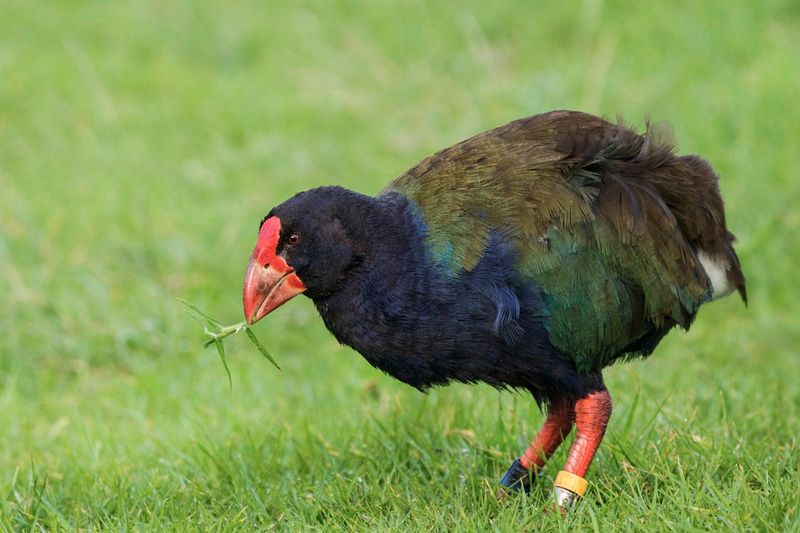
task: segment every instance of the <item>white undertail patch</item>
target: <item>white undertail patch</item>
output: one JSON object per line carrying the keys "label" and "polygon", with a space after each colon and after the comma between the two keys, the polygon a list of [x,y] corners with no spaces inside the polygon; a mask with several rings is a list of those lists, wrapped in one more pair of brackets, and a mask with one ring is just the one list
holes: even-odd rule
{"label": "white undertail patch", "polygon": [[730,294],[734,288],[729,282],[727,276],[727,271],[729,266],[726,261],[719,257],[715,257],[702,250],[698,250],[697,254],[701,264],[710,280],[712,287],[712,301]]}

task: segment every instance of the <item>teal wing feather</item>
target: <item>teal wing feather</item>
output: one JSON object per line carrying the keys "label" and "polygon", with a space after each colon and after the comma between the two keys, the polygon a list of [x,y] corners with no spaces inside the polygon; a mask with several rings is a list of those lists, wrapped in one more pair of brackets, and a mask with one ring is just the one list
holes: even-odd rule
{"label": "teal wing feather", "polygon": [[[689,326],[700,304],[709,298],[712,286],[696,255],[697,248],[735,259],[731,244],[733,236],[727,232],[715,174],[700,158],[678,158],[654,127],[643,135],[583,113],[559,111],[516,121],[466,140],[427,158],[388,185],[387,191],[400,191],[416,205],[427,227],[427,241],[435,262],[453,275],[473,269],[484,253],[491,234],[498,232],[510,240],[518,255],[516,269],[521,279],[534,281],[540,288],[546,305],[546,323],[551,342],[585,371],[600,369],[622,355],[646,332],[675,325]],[[730,276],[741,276],[736,259]],[[744,280],[733,279],[743,292]]]}

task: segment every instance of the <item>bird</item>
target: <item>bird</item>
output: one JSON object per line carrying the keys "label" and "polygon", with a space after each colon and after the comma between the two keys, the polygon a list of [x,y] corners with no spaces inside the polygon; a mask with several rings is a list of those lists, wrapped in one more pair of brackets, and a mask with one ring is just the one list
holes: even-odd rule
{"label": "bird", "polygon": [[668,125],[647,123],[644,132],[579,111],[558,110],[523,118],[476,135],[425,158],[372,197],[334,185],[302,191],[269,211],[262,221],[243,285],[243,309],[250,326],[299,293],[311,299],[328,330],[342,343],[360,353],[372,366],[422,391],[452,382],[478,383],[529,392],[546,414],[545,422],[526,450],[513,461],[499,485],[503,492],[530,491],[549,458],[575,427],[575,436],[564,465],[555,478],[553,494],[560,509],[572,508],[588,489],[586,474],[605,433],[613,407],[601,372],[611,364],[649,356],[667,333],[677,326],[687,331],[702,305],[737,291],[747,304],[745,280],[726,220],[716,172],[698,155],[677,156]]}

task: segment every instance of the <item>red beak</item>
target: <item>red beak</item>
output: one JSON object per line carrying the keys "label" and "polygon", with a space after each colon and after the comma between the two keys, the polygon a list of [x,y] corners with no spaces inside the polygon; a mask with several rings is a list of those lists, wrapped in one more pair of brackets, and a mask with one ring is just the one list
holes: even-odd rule
{"label": "red beak", "polygon": [[284,259],[276,254],[280,233],[281,223],[278,217],[273,216],[266,220],[262,226],[252,257],[245,276],[243,291],[243,305],[245,317],[248,324],[253,324],[290,299],[306,290],[305,286]]}

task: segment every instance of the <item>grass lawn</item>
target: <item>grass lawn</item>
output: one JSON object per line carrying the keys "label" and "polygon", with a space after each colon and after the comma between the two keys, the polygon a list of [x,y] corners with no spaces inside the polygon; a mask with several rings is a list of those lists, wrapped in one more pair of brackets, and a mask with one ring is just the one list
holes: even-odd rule
{"label": "grass lawn", "polygon": [[[640,3],[596,0],[553,2],[323,2],[132,2],[3,0],[0,9],[0,467],[0,530],[402,530],[473,531],[496,530],[800,530],[800,157],[800,6],[791,0]],[[228,344],[233,390],[213,349],[203,350],[201,331],[175,300],[183,297],[228,323],[241,320],[241,282],[260,220],[269,208],[299,190],[334,182],[370,194],[424,156],[489,127],[556,107],[578,109],[642,125],[646,117],[673,122],[680,152],[703,154],[719,172],[729,220],[748,280],[749,308],[733,297],[704,308],[690,333],[673,332],[648,361],[614,366],[604,374],[616,405],[606,440],[589,474],[590,489],[580,506],[566,517],[547,512],[553,476],[565,458],[566,447],[557,454],[542,483],[530,496],[496,502],[495,484],[544,419],[527,395],[456,384],[424,395],[380,373],[329,336],[309,300],[298,298],[254,328],[283,368],[278,372],[241,337]]]}

